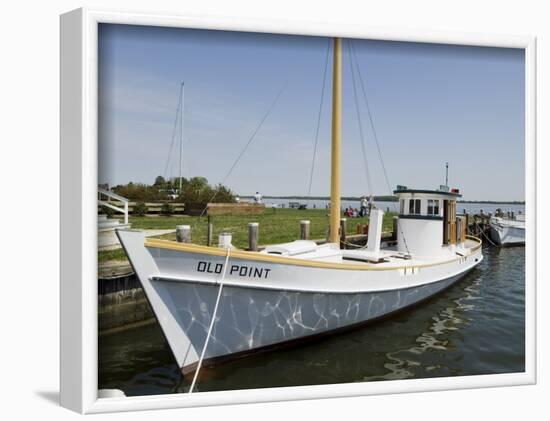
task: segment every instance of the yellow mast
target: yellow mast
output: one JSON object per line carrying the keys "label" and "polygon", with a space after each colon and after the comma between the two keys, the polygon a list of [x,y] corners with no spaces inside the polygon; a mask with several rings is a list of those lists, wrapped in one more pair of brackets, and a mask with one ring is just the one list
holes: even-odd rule
{"label": "yellow mast", "polygon": [[341,135],[341,105],[342,65],[341,38],[334,38],[333,65],[333,81],[332,104],[332,136],[331,159],[331,200],[330,223],[330,242],[339,244],[340,239],[339,235],[341,198],[340,187]]}

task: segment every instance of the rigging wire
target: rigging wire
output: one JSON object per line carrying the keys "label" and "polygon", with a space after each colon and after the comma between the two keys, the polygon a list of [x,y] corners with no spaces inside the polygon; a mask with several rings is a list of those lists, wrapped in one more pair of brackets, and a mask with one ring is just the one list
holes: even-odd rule
{"label": "rigging wire", "polygon": [[[265,121],[270,114],[272,110],[282,94],[286,87],[288,82],[285,82],[272,102],[266,112],[243,148],[222,180],[220,184],[221,186],[225,185],[226,181],[231,174],[246,151],[254,139]],[[200,214],[195,224],[196,225],[207,210],[207,204]],[[207,202],[208,203],[212,202],[219,192],[219,187],[212,196]]]}
{"label": "rigging wire", "polygon": [[182,93],[183,86],[180,86],[180,89],[178,103],[176,111],[176,117],[174,121],[170,147],[164,171],[164,177],[166,181],[168,174],[168,168],[171,161],[172,153],[174,147],[176,134],[179,120],[180,120],[180,112],[182,104],[182,97],[181,93]]}
{"label": "rigging wire", "polygon": [[[354,58],[355,67],[357,72],[367,111],[373,135],[377,148],[378,154],[386,183],[389,191],[389,194],[393,196],[393,193],[387,172],[382,155],[380,146],[371,111],[365,87],[355,51],[355,48],[351,39],[349,41],[350,52]],[[400,224],[397,224],[400,230],[403,240],[404,245],[408,255],[410,255],[404,232]],[[394,202],[393,206],[395,211],[397,212],[397,202]]]}
{"label": "rigging wire", "polygon": [[354,94],[354,99],[357,118],[361,143],[362,154],[364,163],[365,171],[369,193],[372,194],[373,192],[372,186],[372,182],[369,170],[364,136],[363,129],[361,121],[357,90],[351,48],[351,40],[348,40],[349,46],[348,56],[349,60],[352,79],[352,83]]}
{"label": "rigging wire", "polygon": [[315,136],[314,149],[312,159],[307,195],[308,199],[311,195],[312,184],[316,159],[318,143],[322,111],[324,100],[326,84],[326,80],[329,58],[331,40],[329,38],[327,41],[327,45],[325,62],[320,102],[316,128],[315,132]]}
{"label": "rigging wire", "polygon": [[387,186],[389,191],[392,196],[393,194],[391,186],[384,162],[378,138],[374,124],[369,102],[367,96],[365,87],[358,62],[354,46],[351,39],[349,41],[350,49],[355,59],[355,65],[358,75],[361,88],[365,102],[368,115],[373,134],[382,168]]}

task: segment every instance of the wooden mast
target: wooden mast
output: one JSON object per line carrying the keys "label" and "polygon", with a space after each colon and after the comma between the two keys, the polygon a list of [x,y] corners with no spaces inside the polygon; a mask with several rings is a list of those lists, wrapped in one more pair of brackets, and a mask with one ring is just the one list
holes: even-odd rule
{"label": "wooden mast", "polygon": [[331,200],[329,242],[339,244],[340,211],[341,203],[340,181],[341,181],[340,173],[341,151],[341,105],[342,65],[341,38],[334,38],[333,65],[333,81],[332,104],[332,135],[331,158]]}

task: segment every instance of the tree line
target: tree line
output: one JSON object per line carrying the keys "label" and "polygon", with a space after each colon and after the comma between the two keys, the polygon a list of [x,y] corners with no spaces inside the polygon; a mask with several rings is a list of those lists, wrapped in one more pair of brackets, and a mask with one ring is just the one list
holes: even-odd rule
{"label": "tree line", "polygon": [[180,181],[179,176],[168,180],[161,176],[157,176],[153,184],[137,183],[130,182],[127,184],[114,186],[111,190],[117,194],[127,198],[132,201],[141,202],[157,202],[161,201],[190,204],[205,205],[210,202],[223,203],[230,203],[235,202],[235,195],[229,188],[220,184],[214,185],[210,185],[205,177],[192,177],[188,179],[184,177],[181,178],[181,191],[179,191]]}

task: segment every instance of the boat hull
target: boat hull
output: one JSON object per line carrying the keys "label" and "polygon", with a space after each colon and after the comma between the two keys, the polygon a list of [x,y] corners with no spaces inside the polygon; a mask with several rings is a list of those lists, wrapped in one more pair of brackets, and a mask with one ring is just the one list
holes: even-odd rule
{"label": "boat hull", "polygon": [[[277,346],[303,341],[372,321],[411,306],[434,295],[460,279],[482,260],[480,242],[470,254],[463,256],[458,254],[451,260],[437,264],[421,264],[381,269],[376,265],[359,266],[350,264],[320,263],[295,259],[286,260],[275,257],[235,252],[229,255],[227,250],[209,249],[193,246],[175,246],[177,249],[145,246],[143,233],[132,231],[117,231],[119,237],[179,366],[184,374],[194,370],[204,347],[220,287],[222,291],[210,339],[204,353],[204,363],[208,365],[219,360],[237,357]],[[227,268],[224,276],[223,266]]]}
{"label": "boat hull", "polygon": [[503,224],[495,223],[490,223],[490,236],[492,240],[500,246],[504,247],[511,246],[518,246],[525,245],[525,227],[512,226]]}
{"label": "boat hull", "polygon": [[[354,294],[316,293],[227,286],[223,287],[215,322],[205,355],[205,365],[211,364],[222,359],[228,359],[281,345],[294,343],[363,324],[378,319],[416,304],[438,293],[465,276],[467,272],[462,273],[433,283],[403,289]],[[217,295],[220,287],[215,285],[157,279],[154,286],[162,296],[168,297],[172,303],[177,303],[173,309],[182,329],[196,349],[201,349],[205,342]],[[196,364],[191,363],[182,367],[182,372],[186,374],[194,370]]]}

